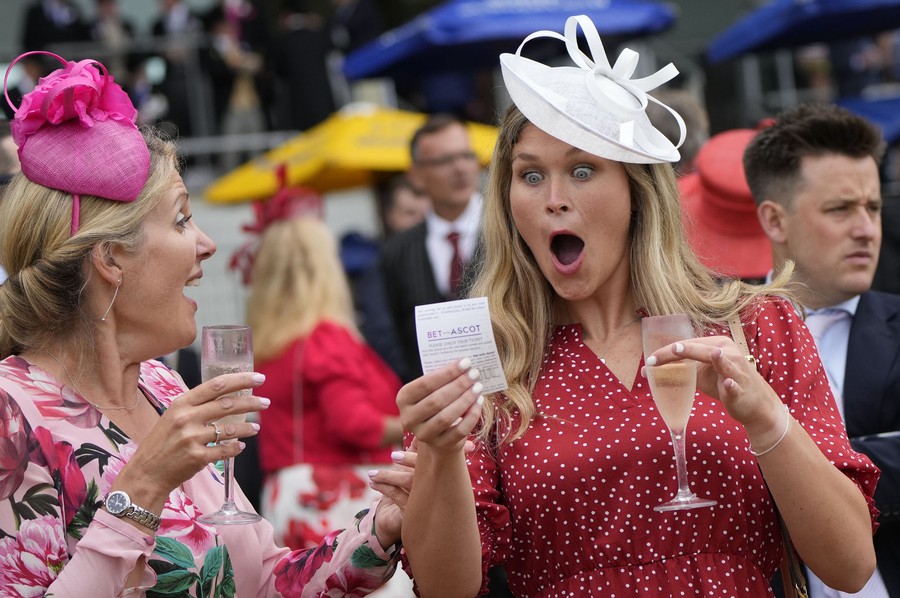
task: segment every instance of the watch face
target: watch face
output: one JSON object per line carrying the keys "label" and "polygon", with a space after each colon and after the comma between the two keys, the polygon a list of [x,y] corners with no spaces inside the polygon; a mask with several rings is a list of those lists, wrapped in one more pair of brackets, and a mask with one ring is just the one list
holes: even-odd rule
{"label": "watch face", "polygon": [[107,510],[112,514],[118,516],[122,514],[129,507],[131,503],[130,499],[126,493],[121,491],[115,491],[107,497],[105,505]]}

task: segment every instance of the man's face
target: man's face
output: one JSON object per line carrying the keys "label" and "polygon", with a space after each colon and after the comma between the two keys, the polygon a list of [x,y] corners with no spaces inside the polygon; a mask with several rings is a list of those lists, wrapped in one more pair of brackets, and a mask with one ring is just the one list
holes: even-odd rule
{"label": "man's face", "polygon": [[435,213],[446,219],[453,220],[465,209],[478,186],[479,165],[477,156],[472,149],[466,128],[460,124],[453,124],[435,132],[422,136],[418,141],[416,155],[409,173],[410,179],[423,193],[431,198]]}
{"label": "man's face", "polygon": [[871,157],[857,158],[834,154],[820,156],[807,156],[801,162],[801,182],[789,207],[783,208],[779,236],[776,240],[776,252],[782,252],[782,257],[794,260],[798,279],[809,287],[800,292],[803,304],[815,308],[841,303],[870,289],[877,264],[882,236],[881,225],[882,202],[877,164]]}

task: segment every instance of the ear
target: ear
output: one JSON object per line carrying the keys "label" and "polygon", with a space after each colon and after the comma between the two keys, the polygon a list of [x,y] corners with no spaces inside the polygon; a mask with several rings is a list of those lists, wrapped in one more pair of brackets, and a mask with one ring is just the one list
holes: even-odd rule
{"label": "ear", "polygon": [[757,208],[757,215],[762,228],[771,241],[771,242],[781,244],[787,240],[787,236],[785,223],[786,210],[781,204],[768,200],[764,200]]}
{"label": "ear", "polygon": [[102,278],[112,286],[117,286],[121,283],[122,273],[122,269],[117,262],[114,255],[117,245],[107,242],[101,242],[94,246],[90,254],[90,261],[93,268]]}
{"label": "ear", "polygon": [[412,163],[406,173],[408,179],[412,186],[419,190],[423,189],[422,184],[422,180],[421,173],[419,169],[414,162]]}

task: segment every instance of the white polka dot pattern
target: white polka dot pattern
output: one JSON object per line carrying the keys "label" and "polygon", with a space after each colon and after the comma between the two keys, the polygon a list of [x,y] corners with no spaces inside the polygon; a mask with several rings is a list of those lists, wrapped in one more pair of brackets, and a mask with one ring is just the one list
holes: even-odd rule
{"label": "white polka dot pattern", "polygon": [[[503,561],[516,596],[770,596],[769,581],[781,557],[781,539],[771,500],[742,427],[732,420],[718,401],[698,392],[688,426],[687,448],[688,470],[693,491],[719,501],[715,507],[658,514],[651,508],[674,495],[677,489],[673,450],[668,432],[656,409],[645,378],[638,376],[632,388],[626,388],[582,341],[579,324],[555,329],[534,395],[539,415],[522,438],[501,448],[495,458],[481,448],[468,457],[479,510],[485,568]],[[829,459],[860,485],[870,502],[878,472],[868,459],[851,451],[809,334],[789,304],[779,299],[760,304],[744,329],[760,369]],[[729,334],[724,326],[708,333]]]}

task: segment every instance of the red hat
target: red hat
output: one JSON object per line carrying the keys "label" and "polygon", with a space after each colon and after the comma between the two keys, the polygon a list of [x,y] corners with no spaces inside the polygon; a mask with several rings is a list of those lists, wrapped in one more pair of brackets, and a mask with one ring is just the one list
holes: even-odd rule
{"label": "red hat", "polygon": [[734,129],[711,137],[699,151],[695,161],[695,171],[679,179],[682,204],[686,218],[685,226],[689,243],[703,264],[721,275],[740,278],[764,278],[772,268],[772,257],[770,243],[757,218],[756,206],[746,180],[742,160],[745,149],[757,131],[749,129]]}

